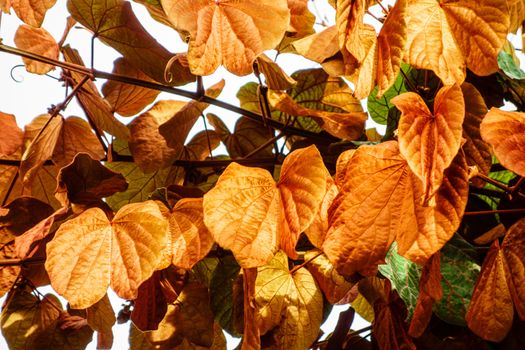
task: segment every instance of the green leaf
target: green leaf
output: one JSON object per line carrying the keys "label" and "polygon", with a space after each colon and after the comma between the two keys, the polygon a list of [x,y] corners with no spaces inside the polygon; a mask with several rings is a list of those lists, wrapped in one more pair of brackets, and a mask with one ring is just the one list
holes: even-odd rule
{"label": "green leaf", "polygon": [[[367,100],[367,105],[368,111],[371,117],[375,122],[379,124],[386,125],[388,120],[389,112],[395,106],[389,101],[394,97],[398,95],[407,91],[404,82],[404,78],[402,74],[399,74],[394,83],[383,95],[381,98],[376,98],[378,89],[377,85],[369,96]],[[408,69],[408,65],[402,63],[402,69]]]}
{"label": "green leaf", "polygon": [[[434,304],[433,310],[437,316],[446,322],[457,325],[465,325],[464,318],[480,268],[474,257],[476,253],[474,247],[457,235],[441,249],[441,265],[443,297],[438,303]],[[379,266],[379,271],[389,279],[396,290],[407,306],[409,319],[411,319],[419,293],[419,280],[421,273],[421,267],[397,254],[397,248],[394,244],[385,259],[386,264]]]}
{"label": "green leaf", "polygon": [[500,51],[498,55],[498,65],[501,70],[509,77],[513,79],[517,79],[520,80],[525,79],[525,71],[521,70],[519,66],[515,61],[512,55],[504,51]]}
{"label": "green leaf", "polygon": [[240,336],[235,326],[234,317],[235,310],[242,312],[243,308],[242,301],[240,305],[234,305],[234,295],[233,288],[240,271],[240,267],[233,256],[230,255],[220,259],[219,263],[212,276],[210,288],[211,302],[211,307],[217,321],[221,327],[234,336]]}

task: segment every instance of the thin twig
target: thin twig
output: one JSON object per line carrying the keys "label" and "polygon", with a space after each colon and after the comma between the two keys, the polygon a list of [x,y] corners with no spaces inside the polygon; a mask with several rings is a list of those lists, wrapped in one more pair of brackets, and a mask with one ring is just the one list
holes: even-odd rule
{"label": "thin twig", "polygon": [[319,253],[315,255],[309,259],[304,261],[302,264],[294,266],[290,272],[292,275],[298,270],[306,265],[323,254],[323,252],[319,252]]}
{"label": "thin twig", "polygon": [[[52,59],[27,51],[18,49],[4,44],[0,44],[0,52],[3,52],[27,58],[63,68],[79,73],[102,79],[110,80],[151,89],[165,92],[211,104],[244,116],[259,123],[263,124],[263,118],[260,114],[241,108],[220,100],[207,96],[198,96],[195,92],[187,91],[182,89],[164,85],[157,83],[134,78],[117,74],[104,72],[94,69],[92,70],[84,66]],[[288,135],[295,135],[309,138],[313,140],[334,142],[339,140],[338,139],[326,133],[316,133],[292,127],[286,127],[281,123],[273,119],[269,119],[265,121],[272,128],[281,130]]]}
{"label": "thin twig", "polygon": [[525,208],[517,208],[515,209],[503,209],[497,210],[477,211],[466,212],[465,211],[464,216],[477,216],[481,215],[502,214],[512,214],[525,213]]}

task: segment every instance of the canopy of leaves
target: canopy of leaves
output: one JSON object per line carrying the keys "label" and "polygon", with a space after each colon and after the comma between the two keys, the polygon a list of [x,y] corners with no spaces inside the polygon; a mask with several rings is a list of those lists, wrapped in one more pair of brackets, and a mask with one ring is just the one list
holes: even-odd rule
{"label": "canopy of leaves", "polygon": [[[10,349],[84,349],[97,331],[97,348],[113,347],[112,325],[130,321],[130,349],[225,349],[224,331],[242,339],[241,349],[452,349],[525,348],[520,330],[525,320],[525,75],[512,36],[525,20],[524,0],[411,0],[383,1],[353,0],[135,0],[69,0],[63,5],[70,15],[61,41],[56,41],[49,26],[56,1],[0,0],[0,10],[24,22],[2,38],[14,41],[16,48],[0,42],[0,52],[20,56],[25,68],[39,79],[54,69],[67,95],[25,124],[21,111],[7,111],[0,100],[0,293],[7,296],[0,315],[0,329]],[[93,66],[98,41],[114,49],[117,56],[107,73]],[[324,340],[319,329],[334,304],[351,305]],[[166,38],[155,35],[136,9],[143,7],[165,27]],[[93,37],[91,52],[80,49],[69,32],[82,27]],[[108,296],[109,287],[125,301],[116,317]],[[356,312],[372,323],[370,328],[354,330],[353,317]],[[176,54],[163,47],[164,39],[180,48]],[[80,113],[70,116],[68,106],[78,103]],[[40,286],[52,285],[53,293],[42,295]],[[368,130],[370,119],[385,127]],[[29,96],[17,96],[17,101],[30,101]],[[214,86],[202,76],[213,75]],[[235,93],[239,101],[224,100]],[[241,117],[232,122],[231,112]]]}

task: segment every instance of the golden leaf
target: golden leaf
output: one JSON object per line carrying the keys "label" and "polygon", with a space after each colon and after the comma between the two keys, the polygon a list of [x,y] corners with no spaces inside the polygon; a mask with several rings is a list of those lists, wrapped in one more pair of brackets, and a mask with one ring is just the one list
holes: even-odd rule
{"label": "golden leaf", "polygon": [[[102,93],[106,99],[113,108],[113,111],[122,116],[132,116],[138,113],[148,105],[154,101],[160,91],[109,80],[102,86]],[[114,67],[112,73],[126,76],[145,81],[154,81],[141,71],[133,67],[129,61],[124,58],[118,58],[114,63]]]}
{"label": "golden leaf", "polygon": [[436,195],[436,207],[421,205],[420,201],[423,191],[422,184],[411,172],[407,163],[401,156],[396,142],[391,141],[374,146],[360,146],[347,163],[346,169],[337,168],[345,173],[344,184],[338,186],[340,191],[329,210],[330,227],[323,244],[323,251],[341,274],[350,275],[358,272],[364,275],[374,275],[378,264],[382,262],[393,241],[397,239],[400,253],[412,261],[423,263],[450,239],[458,227],[465,207],[468,195],[468,175],[463,153],[459,154],[446,172],[443,183]]}
{"label": "golden leaf", "polygon": [[169,251],[169,263],[187,269],[191,269],[195,264],[206,256],[213,246],[214,241],[203,220],[203,211],[202,198],[183,198],[177,202],[169,214],[170,242],[167,248]]}
{"label": "golden leaf", "polygon": [[326,192],[324,197],[321,203],[318,211],[311,225],[304,231],[308,238],[311,243],[320,250],[324,241],[330,225],[328,219],[328,211],[339,191],[337,187],[331,177],[327,177]]}
{"label": "golden leaf", "polygon": [[337,44],[338,31],[336,26],[330,26],[324,30],[296,41],[292,44],[298,53],[306,58],[318,63],[322,63],[335,55],[339,52],[339,47]]}
{"label": "golden leaf", "polygon": [[[59,48],[56,42],[49,32],[42,28],[37,28],[26,25],[20,25],[16,33],[14,39],[16,46],[20,49],[25,50],[51,59],[58,60]],[[45,74],[54,69],[55,69],[55,66],[43,63],[33,60],[27,58],[23,58],[24,63],[28,72],[39,74]]]}
{"label": "golden leaf", "polygon": [[525,2],[522,0],[506,0],[509,7],[509,13],[510,19],[509,32],[515,33],[521,26],[523,21],[525,21]]}
{"label": "golden leaf", "polygon": [[33,27],[40,27],[44,19],[47,10],[54,6],[57,0],[43,0],[39,1],[31,0],[10,0],[12,8],[16,11],[15,12],[20,19],[27,24]]}
{"label": "golden leaf", "polygon": [[287,93],[269,90],[268,93],[268,98],[271,105],[282,112],[290,115],[306,117],[312,117],[319,118],[319,122],[320,126],[333,135],[343,139],[355,140],[361,136],[363,132],[365,122],[368,116],[365,112],[343,113],[316,110],[304,107],[294,101]]}
{"label": "golden leaf", "polygon": [[325,255],[321,252],[317,250],[313,250],[305,253],[305,261],[312,260],[307,264],[307,268],[313,276],[330,304],[335,304],[345,297],[354,285],[354,284],[345,280],[345,278],[338,273]]}
{"label": "golden leaf", "polygon": [[21,129],[17,126],[16,119],[14,115],[0,112],[0,127],[3,132],[3,136],[0,140],[0,157],[4,157],[12,154],[18,150],[22,146],[23,138],[23,133]]}
{"label": "golden leaf", "polygon": [[431,69],[439,76],[445,85],[456,83],[461,84],[465,78],[465,66],[478,75],[488,75],[498,70],[497,57],[499,51],[505,42],[509,21],[507,3],[503,0],[484,0],[473,3],[465,0],[453,1],[422,0],[409,2],[408,34],[405,55],[405,60],[410,64],[418,68]]}
{"label": "golden leaf", "polygon": [[360,63],[365,59],[366,53],[366,48],[361,44],[360,35],[360,29],[363,24],[364,15],[368,5],[366,0],[343,0],[341,1],[337,1],[336,14],[336,24],[338,31],[338,40],[340,48],[344,48]]}
{"label": "golden leaf", "polygon": [[434,114],[431,114],[422,98],[415,93],[409,92],[394,97],[391,101],[402,113],[400,118],[398,131],[400,152],[406,158],[411,169],[423,182],[423,202],[428,203],[440,186],[443,178],[443,172],[451,163],[460,148],[462,136],[462,128],[465,112],[465,106],[461,90],[458,85],[441,88],[435,98],[434,107]]}
{"label": "golden leaf", "polygon": [[215,187],[204,196],[204,221],[217,243],[223,247],[232,251],[242,268],[249,268],[264,265],[271,259],[281,245],[289,255],[295,256],[295,247],[300,233],[310,225],[316,215],[326,190],[327,171],[318,150],[313,145],[307,148],[296,150],[287,156],[281,170],[281,177],[277,185],[268,171],[257,168],[249,168],[233,163],[229,165],[220,177]]}
{"label": "golden leaf", "polygon": [[323,304],[321,291],[310,273],[304,268],[300,268],[292,273],[288,269],[288,260],[284,253],[278,252],[268,265],[259,268],[255,288],[256,293],[257,323],[262,335],[275,327],[272,338],[277,348],[286,349],[307,349],[317,338],[322,319]]}
{"label": "golden leaf", "polygon": [[280,193],[270,173],[264,169],[244,167],[233,162],[227,167],[218,180],[214,188],[205,194],[203,203],[204,213],[204,221],[216,242],[221,246],[232,251],[239,264],[245,268],[256,267],[266,264],[278,250],[282,228],[282,206]]}
{"label": "golden leaf", "polygon": [[105,296],[109,284],[121,298],[134,299],[140,284],[152,274],[159,261],[167,240],[167,223],[154,202],[149,201],[125,206],[118,211],[111,223],[99,208],[90,208],[78,216],[62,224],[52,241],[48,243],[46,266],[53,288],[67,299],[73,308],[87,308]]}
{"label": "golden leaf", "polygon": [[280,243],[283,250],[292,258],[297,257],[295,249],[299,236],[314,220],[320,205],[326,193],[326,185],[329,174],[324,165],[323,160],[319,152],[315,146],[312,146],[291,152],[285,159],[282,166],[279,180],[277,184],[281,197],[287,229],[286,234],[282,234]]}
{"label": "golden leaf", "polygon": [[495,240],[486,256],[482,266],[480,274],[476,283],[469,307],[465,316],[468,327],[477,335],[486,340],[498,342],[504,339],[512,326],[514,310],[506,276],[508,267],[499,245],[499,241]]}
{"label": "golden leaf", "polygon": [[286,0],[244,0],[233,2],[221,0],[212,2],[208,1],[178,0],[161,0],[162,6],[173,26],[179,30],[185,32],[189,37],[188,59],[192,73],[196,75],[208,75],[214,72],[222,63],[228,71],[238,75],[245,75],[252,72],[252,65],[257,56],[264,51],[275,47],[282,38],[287,28],[290,18],[290,13]]}
{"label": "golden leaf", "polygon": [[502,165],[521,176],[525,176],[525,163],[523,163],[523,149],[525,149],[525,113],[503,111],[497,108],[491,108],[483,120],[480,127],[481,136],[486,143],[490,144],[496,156]]}
{"label": "golden leaf", "polygon": [[297,82],[286,74],[283,69],[263,53],[257,59],[257,63],[259,71],[263,73],[265,77],[267,88],[275,90],[286,90],[294,86]]}
{"label": "golden leaf", "polygon": [[293,38],[301,38],[307,35],[311,34],[315,32],[313,27],[315,23],[315,16],[309,11],[308,6],[308,0],[288,0],[288,7],[290,11],[290,23],[287,31],[293,33]]}

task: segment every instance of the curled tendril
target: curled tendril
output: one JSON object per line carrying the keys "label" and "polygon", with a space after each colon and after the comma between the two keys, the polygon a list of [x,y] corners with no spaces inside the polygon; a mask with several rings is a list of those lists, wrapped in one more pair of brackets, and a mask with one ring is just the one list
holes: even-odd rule
{"label": "curled tendril", "polygon": [[25,67],[25,65],[24,64],[20,64],[12,67],[10,71],[10,76],[12,80],[18,83],[22,83],[24,81],[24,77],[21,73],[18,77],[18,78],[15,76],[14,71],[19,68]]}
{"label": "curled tendril", "polygon": [[175,54],[167,63],[164,72],[164,78],[165,82],[169,84],[173,82],[174,77],[172,72],[171,71],[172,66],[177,62],[181,64],[181,66],[186,67],[190,66],[189,65],[185,54]]}

